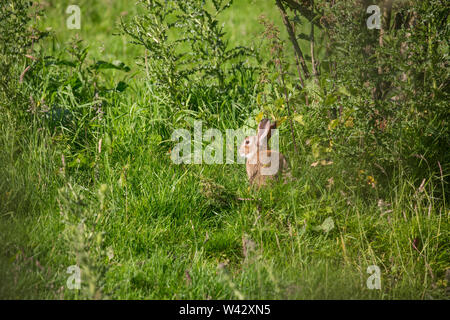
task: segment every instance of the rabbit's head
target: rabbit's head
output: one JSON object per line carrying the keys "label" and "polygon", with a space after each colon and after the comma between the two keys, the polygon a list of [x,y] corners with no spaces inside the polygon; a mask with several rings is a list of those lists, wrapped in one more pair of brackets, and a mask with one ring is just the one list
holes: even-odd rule
{"label": "rabbit's head", "polygon": [[271,123],[269,119],[262,119],[259,124],[257,134],[256,136],[246,136],[239,149],[239,154],[243,157],[249,159],[256,155],[260,150],[264,150],[268,149],[268,141],[271,136],[271,130],[276,128],[276,123]]}

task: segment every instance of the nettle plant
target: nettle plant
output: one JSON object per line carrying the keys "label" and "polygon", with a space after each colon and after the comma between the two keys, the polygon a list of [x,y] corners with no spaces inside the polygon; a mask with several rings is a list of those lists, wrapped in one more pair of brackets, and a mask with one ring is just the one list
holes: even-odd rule
{"label": "nettle plant", "polygon": [[9,108],[16,103],[21,105],[26,98],[25,94],[20,87],[20,83],[27,70],[22,68],[24,60],[31,60],[35,42],[36,43],[47,34],[37,29],[35,22],[42,13],[37,4],[29,1],[21,0],[8,0],[0,2],[0,108],[6,107],[15,113],[24,111],[17,108]]}
{"label": "nettle plant", "polygon": [[275,63],[267,68],[269,76],[258,101],[267,115],[280,119],[289,118],[294,147],[296,139],[305,143],[298,143],[313,155],[313,160],[344,159],[356,173],[363,169],[382,179],[390,179],[397,172],[405,172],[420,180],[434,171],[440,180],[448,167],[448,107],[444,107],[448,100],[449,74],[448,41],[449,37],[448,4],[441,0],[413,1],[371,0],[349,0],[335,1],[313,0],[275,0],[290,40],[284,48],[292,47],[293,57],[284,56],[277,51],[276,32],[266,23],[266,36],[274,50],[272,56]]}
{"label": "nettle plant", "polygon": [[[112,104],[111,102],[127,88],[129,67],[122,62],[117,60],[110,62],[93,58],[89,51],[89,47],[79,37],[75,37],[66,43],[65,50],[55,54],[46,50],[44,45],[34,53],[34,57],[29,66],[29,70],[24,76],[22,85],[28,93],[28,100],[26,104],[28,117],[41,127],[47,129],[54,139],[67,147],[66,158],[69,167],[83,166],[92,167],[93,165],[98,142],[103,132],[106,115]],[[116,71],[116,74],[109,74],[107,70]],[[123,74],[121,81],[115,79]]]}
{"label": "nettle plant", "polygon": [[255,51],[248,47],[238,46],[232,47],[225,38],[224,26],[219,22],[219,15],[232,5],[232,1],[216,0],[209,1],[203,0],[172,1],[168,0],[149,0],[140,2],[145,9],[143,14],[128,22],[121,21],[122,32],[130,37],[133,43],[145,47],[145,55],[142,59],[142,63],[147,73],[148,78],[164,93],[168,95],[171,104],[177,106],[183,105],[188,95],[199,88],[206,88],[214,93],[219,94],[227,93],[238,82],[241,77],[254,68],[249,64],[249,59],[257,58]]}
{"label": "nettle plant", "polygon": [[[97,114],[87,118],[91,119],[96,116],[101,117],[98,113],[104,112],[97,105],[105,102],[106,97],[111,93],[122,92],[127,88],[126,75],[123,80],[117,82],[111,81],[104,71],[109,69],[127,72],[131,69],[120,61],[109,62],[101,60],[92,59],[89,54],[89,46],[85,45],[82,39],[75,37],[67,43],[66,51],[55,55],[49,55],[43,50],[39,52],[25,78],[25,84],[34,89],[35,95],[31,98],[37,102],[47,105],[47,108],[52,112],[59,108],[65,108],[69,113],[85,105],[91,105],[93,109]],[[32,105],[30,111],[35,111]],[[69,97],[69,100],[63,97]]]}
{"label": "nettle plant", "polygon": [[[324,5],[323,10],[329,26],[327,30],[330,44],[330,58],[337,62],[331,72],[352,93],[334,104],[338,109],[337,118],[341,119],[335,130],[341,130],[339,148],[346,153],[353,152],[355,157],[369,165],[376,164],[378,176],[390,176],[393,171],[402,168],[410,175],[420,180],[434,171],[440,176],[448,161],[448,107],[444,107],[448,100],[449,74],[448,41],[449,37],[448,4],[439,0],[415,1],[392,1],[375,1],[379,12],[379,28],[368,28],[371,15],[366,10],[372,3],[368,1],[341,1],[333,5]],[[347,112],[351,112],[354,124],[352,132],[354,138],[346,138],[343,116]]]}

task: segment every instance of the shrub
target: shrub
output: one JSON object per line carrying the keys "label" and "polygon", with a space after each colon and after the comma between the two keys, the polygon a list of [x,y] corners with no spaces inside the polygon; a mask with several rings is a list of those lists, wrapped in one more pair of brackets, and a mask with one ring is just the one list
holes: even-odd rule
{"label": "shrub", "polygon": [[[294,48],[295,59],[290,65],[298,65],[298,74],[285,71],[284,87],[294,96],[292,88],[300,88],[305,101],[298,101],[292,117],[302,120],[295,131],[307,141],[312,153],[324,151],[322,157],[344,158],[346,163],[354,163],[355,175],[360,170],[369,170],[381,180],[389,181],[395,177],[406,175],[419,182],[434,174],[438,182],[448,183],[449,155],[448,150],[450,146],[448,118],[449,66],[448,43],[449,35],[448,4],[438,0],[393,2],[384,0],[378,2],[382,14],[380,29],[368,29],[366,22],[370,15],[365,12],[370,3],[366,1],[308,1],[276,0]],[[320,33],[325,39],[326,55],[319,55],[315,46],[318,42],[314,28],[320,28]],[[295,26],[305,25],[305,20],[309,22],[310,34],[295,34]],[[309,57],[301,51],[308,43],[311,49]]]}
{"label": "shrub", "polygon": [[[232,47],[225,37],[225,32],[218,19],[219,15],[231,5],[231,1],[218,0],[208,1],[202,0],[172,1],[153,0],[140,2],[144,7],[144,13],[127,22],[121,21],[121,29],[124,34],[128,35],[133,43],[144,47],[146,54],[141,58],[142,66],[146,70],[149,81],[157,87],[160,94],[167,97],[166,102],[172,110],[179,110],[187,106],[189,99],[194,109],[200,104],[192,101],[205,98],[236,93],[233,97],[238,100],[247,99],[252,90],[251,79],[247,85],[246,80],[250,77],[254,68],[249,62],[250,57],[257,58],[255,51],[250,48],[240,46]],[[241,90],[235,90],[239,85]]]}
{"label": "shrub", "polygon": [[33,51],[34,44],[42,38],[45,34],[34,27],[32,19],[40,15],[40,9],[29,1],[21,0],[7,0],[0,3],[0,110],[6,108],[10,111],[17,113],[24,110],[15,108],[16,104],[22,102],[26,99],[24,94],[20,89],[19,83],[25,74],[29,69],[24,63],[27,54],[30,58]]}

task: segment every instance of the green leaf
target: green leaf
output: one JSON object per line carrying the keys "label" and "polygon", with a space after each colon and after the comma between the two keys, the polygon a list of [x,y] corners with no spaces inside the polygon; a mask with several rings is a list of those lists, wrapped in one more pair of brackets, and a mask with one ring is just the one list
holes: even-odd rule
{"label": "green leaf", "polygon": [[328,126],[328,129],[331,130],[335,129],[338,125],[339,124],[339,120],[338,119],[334,119],[331,121],[330,122]]}
{"label": "green leaf", "polygon": [[302,33],[301,33],[297,35],[297,39],[301,39],[303,40],[310,41],[310,36]]}
{"label": "green leaf", "polygon": [[320,147],[318,143],[314,143],[312,146],[312,153],[314,158],[317,159],[320,155]]}
{"label": "green leaf", "polygon": [[304,115],[297,115],[293,117],[293,120],[303,125],[304,125],[303,116]]}
{"label": "green leaf", "polygon": [[339,88],[337,92],[343,95],[350,96],[351,96],[350,92],[343,86]]}
{"label": "green leaf", "polygon": [[278,98],[274,103],[276,108],[280,108],[282,107],[284,103],[284,99],[282,98]]}
{"label": "green leaf", "polygon": [[76,64],[74,62],[66,60],[55,60],[51,59],[53,60],[46,60],[45,64],[46,66],[55,65],[59,65],[57,66],[63,65],[72,67],[76,67]]}
{"label": "green leaf", "polygon": [[326,106],[330,106],[334,104],[337,100],[337,96],[333,94],[329,94],[329,96],[328,94],[324,102],[325,107]]}
{"label": "green leaf", "polygon": [[262,95],[260,92],[257,96],[256,101],[258,105],[261,105],[263,101]]}
{"label": "green leaf", "polygon": [[75,74],[65,82],[65,85],[69,85],[72,89],[73,90],[75,90],[79,88],[83,85],[77,74]]}
{"label": "green leaf", "polygon": [[112,62],[112,63],[100,60],[101,61],[98,61],[93,65],[90,67],[96,70],[107,69],[115,69],[127,72],[131,71],[129,70],[131,69],[122,62],[118,60]]}
{"label": "green leaf", "polygon": [[119,81],[119,82],[116,87],[115,89],[120,92],[122,92],[129,86],[123,81]]}

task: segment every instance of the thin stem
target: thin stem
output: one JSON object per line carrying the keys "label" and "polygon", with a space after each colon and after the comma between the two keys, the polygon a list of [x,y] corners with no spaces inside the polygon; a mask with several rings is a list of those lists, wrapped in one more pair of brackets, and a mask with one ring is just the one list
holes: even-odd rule
{"label": "thin stem", "polygon": [[294,50],[300,61],[300,64],[306,79],[310,78],[309,77],[309,72],[302,52],[299,46],[294,32],[291,24],[288,19],[286,11],[283,5],[280,0],[276,0],[276,3],[280,11],[283,22],[285,25],[291,42],[294,48]]}
{"label": "thin stem", "polygon": [[289,117],[289,121],[292,138],[293,143],[295,152],[298,153],[298,150],[296,142],[295,137],[294,131],[293,124],[289,102],[289,99],[286,86],[285,87],[284,74],[282,69],[281,60],[282,59],[279,59],[279,63],[280,75],[281,83],[284,89],[285,99]]}
{"label": "thin stem", "polygon": [[[312,63],[312,73],[316,80],[317,81],[318,81],[317,77],[318,75],[316,67],[316,64],[314,50],[315,45],[314,30],[314,24],[312,20],[311,21],[310,41],[311,65]],[[311,0],[312,13],[314,14],[314,0]]]}

